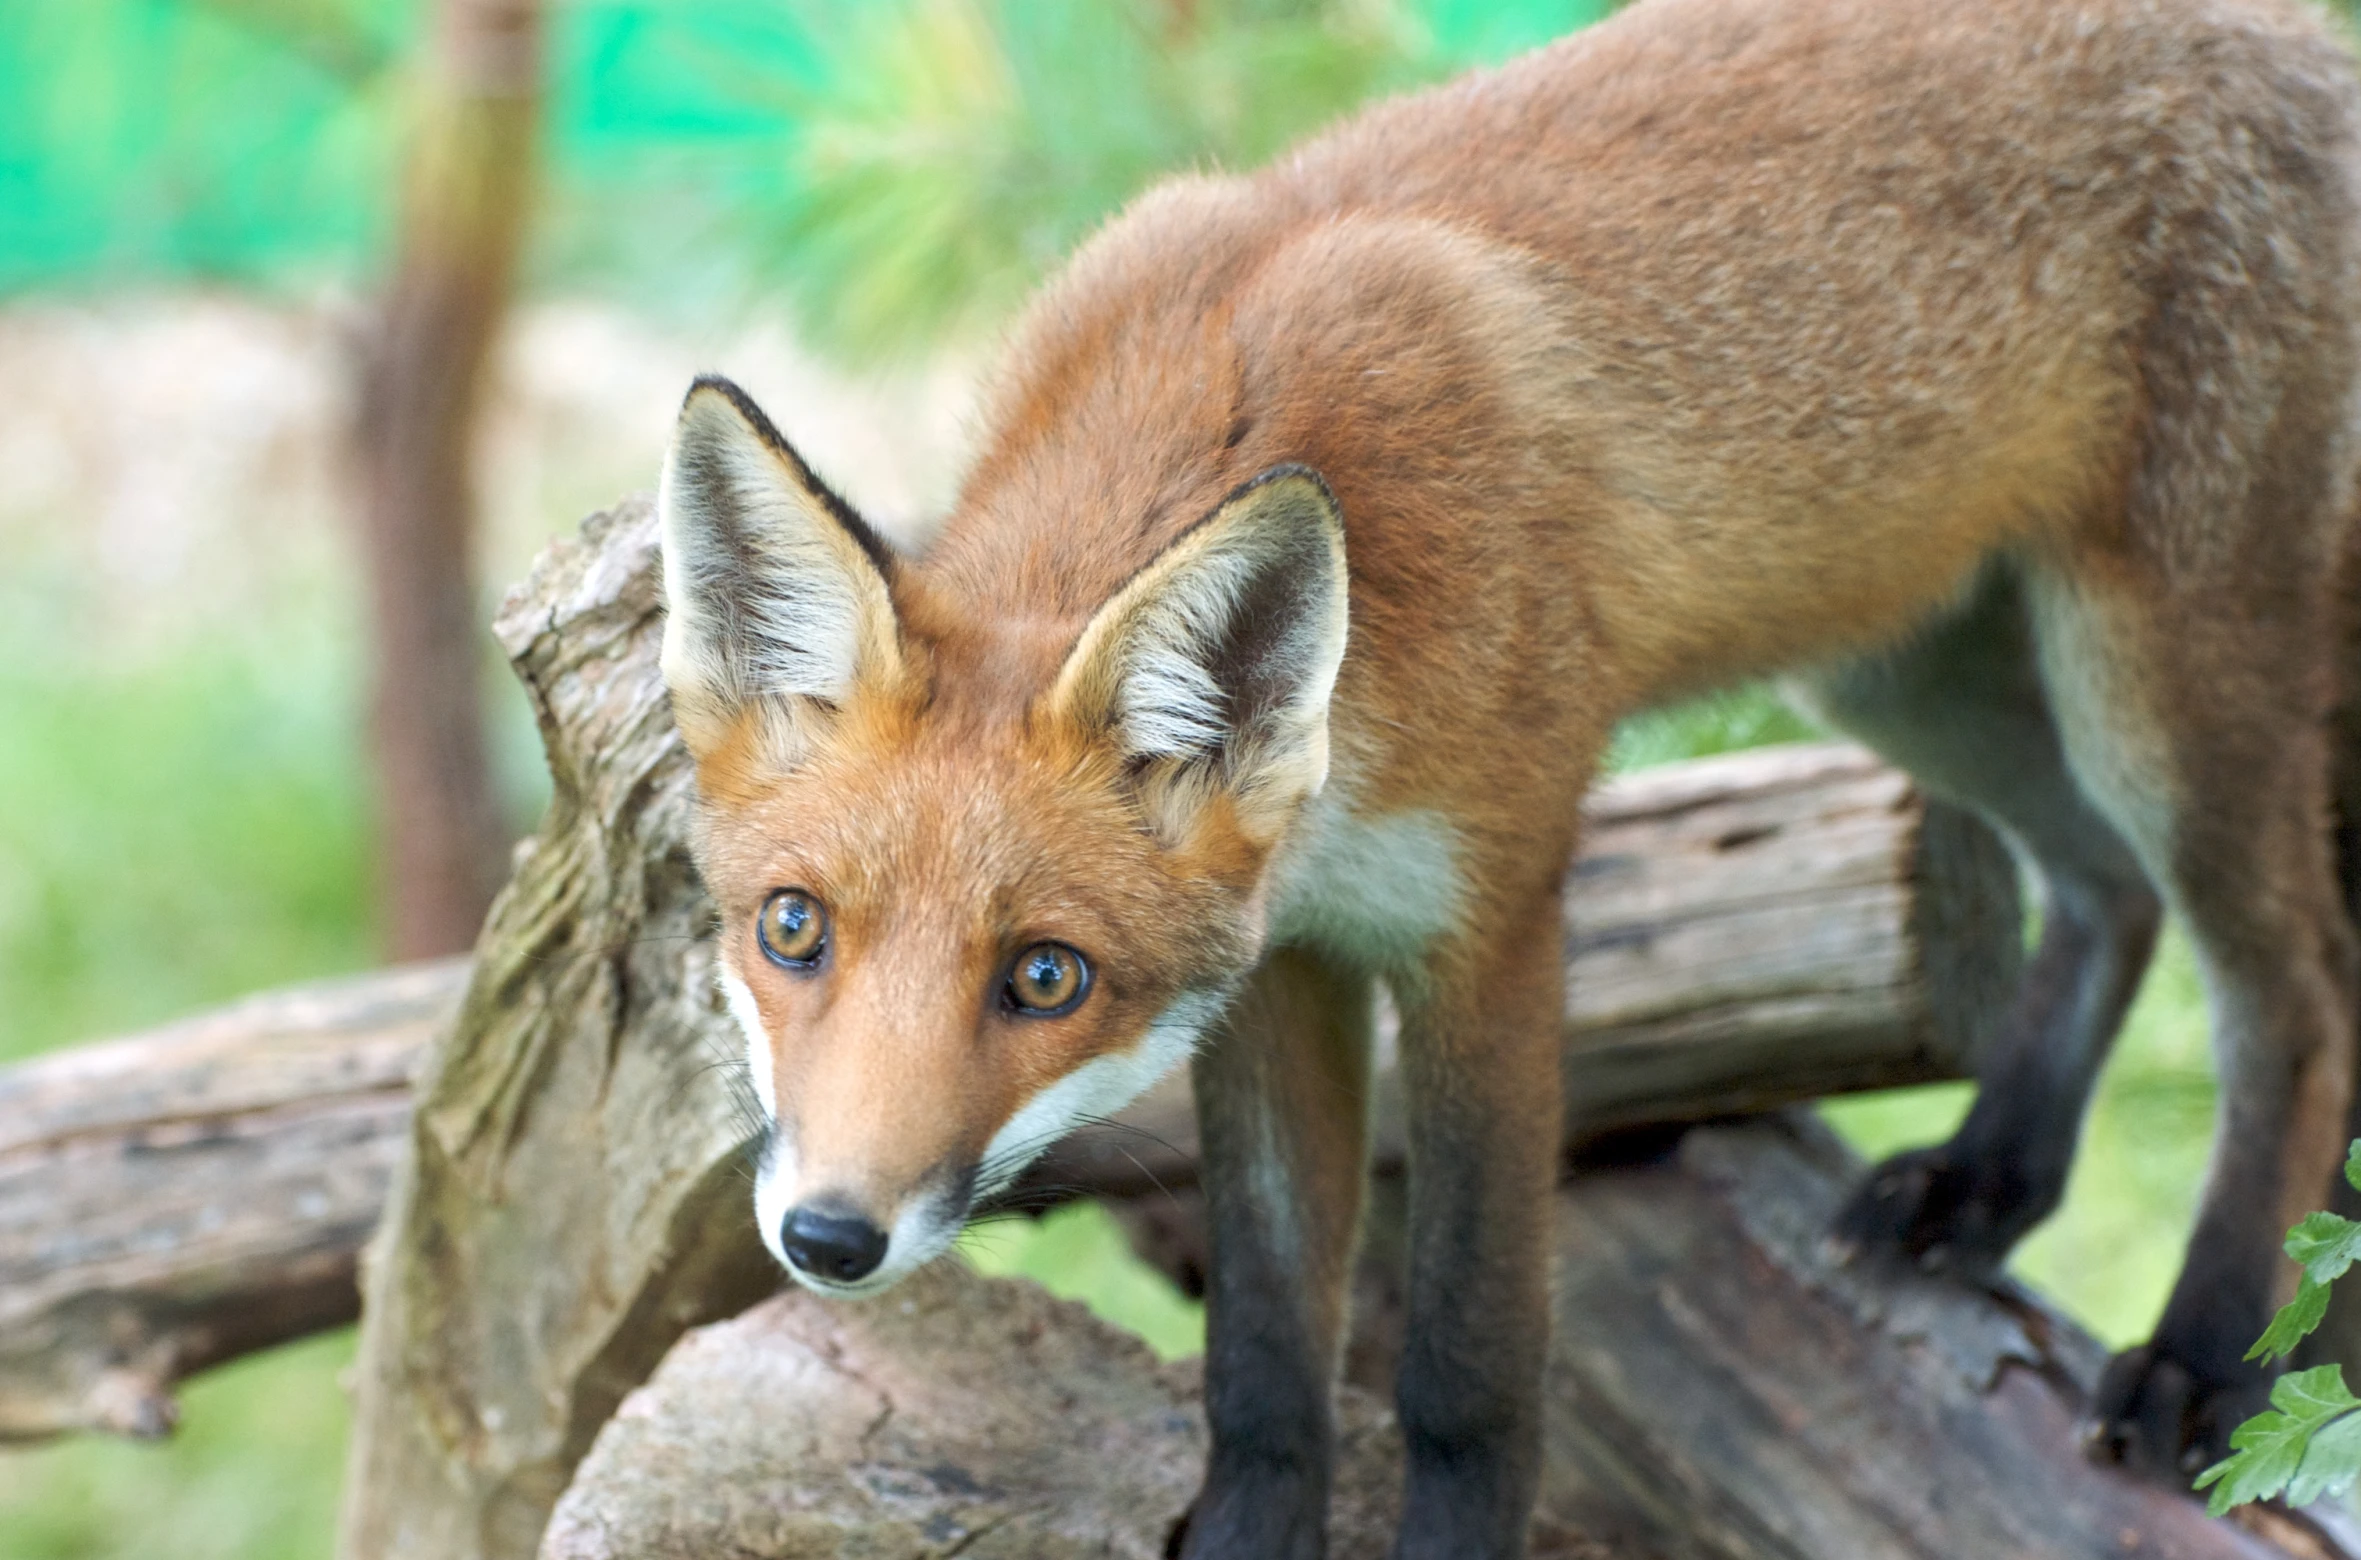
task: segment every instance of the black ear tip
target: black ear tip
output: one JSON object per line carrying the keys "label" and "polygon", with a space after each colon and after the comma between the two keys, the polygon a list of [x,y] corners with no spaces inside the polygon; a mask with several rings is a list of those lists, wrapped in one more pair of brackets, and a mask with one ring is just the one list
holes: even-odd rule
{"label": "black ear tip", "polygon": [[[726,436],[730,422],[752,432],[763,445],[794,463],[797,471],[811,481],[808,468],[788,440],[751,396],[735,382],[718,374],[703,374],[694,379],[682,407],[680,421],[684,431],[701,423],[708,434]],[[717,414],[728,421],[719,424],[709,420]]]}
{"label": "black ear tip", "polygon": [[892,549],[835,491],[822,481],[747,392],[730,379],[715,373],[696,376],[683,402],[676,434],[676,449],[709,451],[718,446],[733,446],[748,432],[789,468],[796,485],[847,530],[880,571],[890,576],[896,564]]}
{"label": "black ear tip", "polygon": [[1243,501],[1269,516],[1284,514],[1327,535],[1330,548],[1342,548],[1345,528],[1341,505],[1322,475],[1313,466],[1291,461],[1267,468],[1235,489],[1215,512],[1224,512]]}
{"label": "black ear tip", "polygon": [[1285,485],[1299,486],[1308,489],[1320,507],[1332,516],[1341,517],[1341,507],[1333,491],[1317,469],[1299,462],[1286,462],[1268,468],[1249,479],[1230,494],[1225,504],[1247,496],[1263,489]]}
{"label": "black ear tip", "polygon": [[783,446],[785,441],[771,421],[749,394],[735,382],[721,375],[703,374],[694,379],[682,403],[681,418],[685,422],[702,413],[719,412],[725,407],[766,442],[774,446]]}

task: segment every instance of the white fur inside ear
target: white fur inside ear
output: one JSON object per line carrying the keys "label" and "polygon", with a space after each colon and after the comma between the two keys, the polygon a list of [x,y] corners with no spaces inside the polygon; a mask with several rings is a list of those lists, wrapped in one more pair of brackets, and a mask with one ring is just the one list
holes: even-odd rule
{"label": "white fur inside ear", "polygon": [[1118,686],[1119,719],[1126,746],[1134,755],[1181,757],[1217,753],[1229,735],[1226,697],[1209,666],[1231,625],[1252,559],[1236,551],[1211,554],[1177,575],[1165,591],[1144,606],[1131,630]]}
{"label": "white fur inside ear", "polygon": [[881,574],[821,496],[806,489],[794,465],[721,392],[699,391],[685,404],[661,480],[658,502],[667,614],[662,663],[676,703],[691,713],[724,713],[759,699],[842,701],[851,693],[869,658],[892,655],[892,611]]}
{"label": "white fur inside ear", "polygon": [[1240,805],[1240,823],[1254,832],[1270,832],[1325,780],[1328,756],[1327,709],[1347,640],[1348,584],[1341,522],[1326,488],[1308,470],[1282,468],[1247,486],[1150,564],[1093,618],[1061,674],[1054,696],[1059,707],[1108,727],[1128,759],[1147,761],[1136,795],[1159,831],[1177,831],[1213,789],[1225,789]]}

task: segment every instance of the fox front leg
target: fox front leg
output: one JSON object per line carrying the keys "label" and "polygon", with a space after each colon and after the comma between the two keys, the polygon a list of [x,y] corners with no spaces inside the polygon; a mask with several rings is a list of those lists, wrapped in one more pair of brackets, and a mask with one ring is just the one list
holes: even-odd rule
{"label": "fox front leg", "polygon": [[1407,1458],[1406,1499],[1395,1560],[1505,1560],[1522,1555],[1540,1470],[1541,1384],[1548,1341],[1549,1214],[1560,1140],[1559,1031],[1564,1010],[1560,914],[1553,884],[1431,960],[1428,978],[1403,994],[1402,1060],[1407,1110],[1409,1169],[1408,1332],[1396,1384]]}
{"label": "fox front leg", "polygon": [[1322,1555],[1334,1443],[1332,1392],[1341,1348],[1346,1288],[1363,1183],[1370,1037],[1370,982],[1284,947],[1267,956],[1193,1063],[1211,1233],[1206,1400],[1212,1443],[1205,1483],[1188,1517],[1183,1555],[1197,1560],[1312,1560]]}

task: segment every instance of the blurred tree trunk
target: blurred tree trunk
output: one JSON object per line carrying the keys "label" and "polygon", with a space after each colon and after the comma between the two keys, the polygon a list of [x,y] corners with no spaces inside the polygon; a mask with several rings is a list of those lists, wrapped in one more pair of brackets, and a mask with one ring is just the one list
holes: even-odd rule
{"label": "blurred tree trunk", "polygon": [[539,0],[435,0],[398,218],[395,269],[362,366],[357,435],[364,541],[374,617],[372,725],[377,774],[385,937],[392,958],[409,959],[460,950],[471,944],[504,867],[505,835],[492,789],[478,679],[482,652],[472,565],[475,524],[471,442],[484,374],[507,298],[530,203],[540,96],[541,10]]}

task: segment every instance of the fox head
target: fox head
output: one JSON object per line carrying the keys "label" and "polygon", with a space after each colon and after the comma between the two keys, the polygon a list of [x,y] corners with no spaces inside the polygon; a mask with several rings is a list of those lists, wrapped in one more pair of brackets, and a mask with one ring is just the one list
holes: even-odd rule
{"label": "fox head", "polygon": [[878,1290],[945,1249],[970,1212],[1073,1125],[1118,1109],[1187,1056],[1263,947],[1266,869],[1276,844],[1328,772],[1328,702],[1346,640],[1344,533],[1333,497],[1310,470],[1281,466],[1243,485],[1163,549],[1082,621],[1028,615],[1026,601],[998,601],[988,614],[934,586],[821,483],[742,391],[708,378],[689,392],[666,464],[659,497],[667,611],[662,663],[678,727],[698,767],[697,856],[719,913],[719,978],[748,1043],[753,1084],[771,1124],[757,1171],[756,1213],[763,1240],[799,1280],[830,1293]]}

